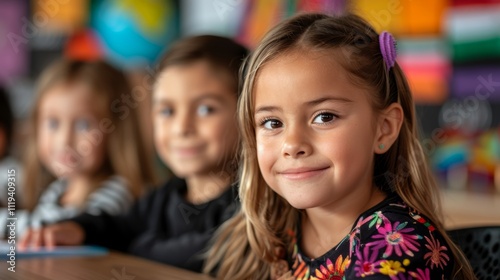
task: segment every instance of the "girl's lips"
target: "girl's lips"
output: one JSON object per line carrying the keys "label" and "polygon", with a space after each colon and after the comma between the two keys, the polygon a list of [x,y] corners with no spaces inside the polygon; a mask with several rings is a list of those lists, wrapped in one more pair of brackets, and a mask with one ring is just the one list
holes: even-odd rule
{"label": "girl's lips", "polygon": [[73,165],[77,164],[78,160],[79,159],[70,154],[61,154],[56,157],[56,161],[62,164],[73,166]]}
{"label": "girl's lips", "polygon": [[283,171],[279,172],[279,174],[288,179],[292,180],[296,180],[307,179],[321,174],[326,171],[329,167],[328,165],[327,167],[307,168],[301,168],[287,169]]}

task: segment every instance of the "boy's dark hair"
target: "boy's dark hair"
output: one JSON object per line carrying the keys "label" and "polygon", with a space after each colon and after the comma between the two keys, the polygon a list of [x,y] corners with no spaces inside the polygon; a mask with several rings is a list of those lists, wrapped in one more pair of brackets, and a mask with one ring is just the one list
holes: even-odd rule
{"label": "boy's dark hair", "polygon": [[12,109],[10,105],[8,96],[6,90],[0,85],[0,128],[5,132],[6,138],[7,147],[4,154],[0,154],[0,158],[2,158],[8,154],[8,151],[11,144],[13,135],[14,119]]}
{"label": "boy's dark hair", "polygon": [[217,70],[224,72],[229,76],[232,89],[236,92],[238,91],[238,78],[239,68],[248,54],[248,50],[243,46],[228,38],[212,35],[202,35],[183,39],[172,45],[172,46],[161,59],[158,65],[158,73],[160,73],[166,68],[170,66],[188,64],[200,61],[206,61]]}

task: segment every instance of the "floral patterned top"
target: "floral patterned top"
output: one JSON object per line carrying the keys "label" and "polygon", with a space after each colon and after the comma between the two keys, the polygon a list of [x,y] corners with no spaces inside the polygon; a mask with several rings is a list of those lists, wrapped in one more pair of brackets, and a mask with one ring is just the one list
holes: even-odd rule
{"label": "floral patterned top", "polygon": [[403,280],[416,279],[420,280],[429,279],[451,279],[454,262],[450,248],[439,232],[429,223],[427,219],[408,207],[398,195],[390,195],[382,202],[361,214],[349,234],[336,246],[319,258],[311,259],[304,255],[298,247],[300,236],[294,235],[294,249],[288,261],[290,266],[293,279],[304,279],[308,280],[317,279],[394,279]]}

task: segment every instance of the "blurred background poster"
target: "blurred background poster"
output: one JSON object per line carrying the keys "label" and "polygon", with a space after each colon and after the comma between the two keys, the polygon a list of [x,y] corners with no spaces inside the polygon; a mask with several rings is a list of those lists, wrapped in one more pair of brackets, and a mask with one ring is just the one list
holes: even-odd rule
{"label": "blurred background poster", "polygon": [[28,71],[28,52],[27,39],[22,36],[22,32],[23,24],[28,21],[28,15],[27,13],[28,3],[23,1],[5,0],[7,1],[0,1],[0,60],[2,64],[0,68],[0,83],[5,83],[16,77],[26,75]]}

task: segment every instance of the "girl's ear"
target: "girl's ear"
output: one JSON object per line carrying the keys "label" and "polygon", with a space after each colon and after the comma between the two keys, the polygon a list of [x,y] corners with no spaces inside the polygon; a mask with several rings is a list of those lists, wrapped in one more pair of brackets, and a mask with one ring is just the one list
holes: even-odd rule
{"label": "girl's ear", "polygon": [[399,103],[393,103],[390,105],[380,113],[377,123],[377,133],[375,138],[374,147],[374,151],[378,154],[382,154],[386,152],[392,145],[396,140],[399,134],[404,117],[404,113],[402,108]]}

